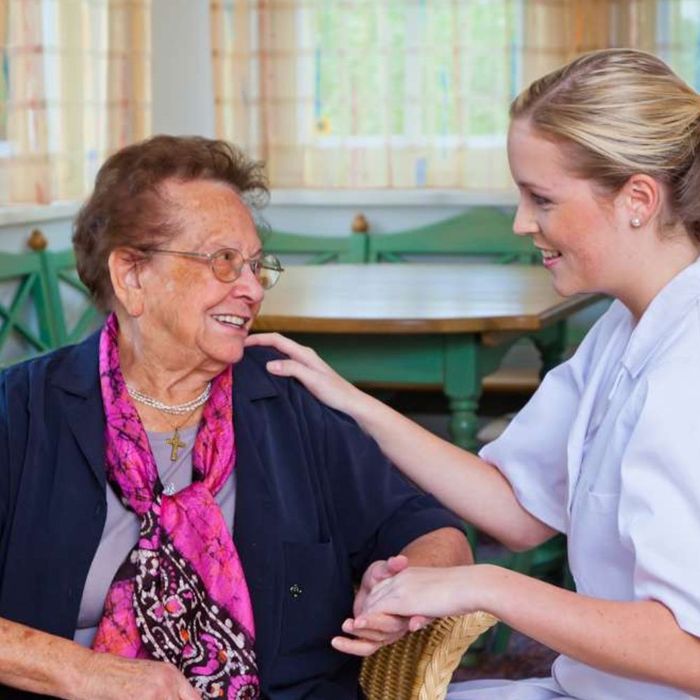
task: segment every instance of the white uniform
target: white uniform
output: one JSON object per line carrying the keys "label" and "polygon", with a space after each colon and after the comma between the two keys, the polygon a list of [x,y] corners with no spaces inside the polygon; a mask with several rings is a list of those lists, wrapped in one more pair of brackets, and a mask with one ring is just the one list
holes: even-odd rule
{"label": "white uniform", "polygon": [[[591,330],[572,359],[551,371],[530,401],[498,439],[482,448],[481,457],[499,468],[512,485],[520,503],[539,520],[568,535],[569,562],[580,594],[618,601],[653,599],[662,602],[674,615],[681,629],[700,637],[700,261],[679,273],[655,298],[637,324],[626,307],[617,300]],[[449,700],[543,700],[551,698],[572,698],[584,700],[681,700],[692,696],[674,689],[606,674],[562,655],[553,663],[552,678],[518,682],[476,681],[451,685]],[[649,654],[663,654],[664,650],[650,648]]]}

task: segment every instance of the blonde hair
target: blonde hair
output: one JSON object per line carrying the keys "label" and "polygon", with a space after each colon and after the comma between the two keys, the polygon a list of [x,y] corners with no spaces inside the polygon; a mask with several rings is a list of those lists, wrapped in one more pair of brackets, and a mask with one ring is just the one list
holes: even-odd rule
{"label": "blonde hair", "polygon": [[528,119],[535,129],[561,143],[568,156],[568,167],[578,176],[592,180],[609,192],[616,193],[633,174],[644,173],[665,184],[668,192],[669,215],[679,218],[689,233],[700,237],[700,96],[684,82],[660,59],[648,53],[630,49],[609,49],[586,54],[535,81],[514,100],[510,109],[511,119]]}

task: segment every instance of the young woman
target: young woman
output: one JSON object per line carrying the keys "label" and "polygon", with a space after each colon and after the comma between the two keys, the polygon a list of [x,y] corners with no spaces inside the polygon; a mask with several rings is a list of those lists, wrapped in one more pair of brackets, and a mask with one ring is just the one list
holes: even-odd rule
{"label": "young woman", "polygon": [[461,700],[576,698],[582,700],[676,700],[700,695],[700,362],[700,245],[700,97],[655,56],[626,49],[590,53],[533,83],[513,102],[508,142],[509,163],[521,196],[513,226],[516,235],[530,236],[560,293],[603,292],[617,298],[571,359],[550,372],[535,395],[499,439],[472,455],[439,439],[340,379],[312,352],[278,336],[253,336],[248,344],[273,344],[291,358],[268,364],[271,373],[296,377],[321,399],[353,416],[407,475],[457,513],[515,550],[533,547],[559,531],[568,535],[570,564],[578,592],[574,593],[489,564],[445,569],[408,568],[376,585],[355,625],[373,613],[436,616],[482,609],[561,653],[548,679],[479,681],[451,686],[450,698]]}

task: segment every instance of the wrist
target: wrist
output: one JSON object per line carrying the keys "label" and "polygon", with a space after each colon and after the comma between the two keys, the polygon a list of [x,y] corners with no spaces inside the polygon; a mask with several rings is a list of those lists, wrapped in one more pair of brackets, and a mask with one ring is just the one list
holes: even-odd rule
{"label": "wrist", "polygon": [[475,587],[478,600],[474,608],[493,615],[500,618],[500,611],[501,605],[508,595],[509,580],[512,572],[503,567],[492,564],[478,564],[468,568],[475,570],[476,580],[471,584]]}
{"label": "wrist", "polygon": [[382,410],[390,410],[387,405],[382,402],[378,399],[366,393],[352,385],[352,390],[349,394],[346,408],[343,410],[356,421],[365,432],[372,434],[372,429],[375,425],[377,421],[377,416],[381,414]]}
{"label": "wrist", "polygon": [[90,679],[94,671],[94,665],[97,659],[98,654],[75,643],[75,648],[68,663],[66,663],[61,676],[62,687],[60,697],[70,700],[85,700],[95,695],[90,692]]}

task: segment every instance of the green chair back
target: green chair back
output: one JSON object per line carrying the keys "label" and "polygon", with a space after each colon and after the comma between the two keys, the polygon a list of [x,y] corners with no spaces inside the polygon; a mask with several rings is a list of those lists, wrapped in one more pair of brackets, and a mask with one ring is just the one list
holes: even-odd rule
{"label": "green chair back", "polygon": [[514,235],[512,231],[513,211],[505,211],[495,207],[479,206],[455,217],[422,227],[392,234],[369,235],[368,258],[369,262],[397,262],[405,260],[407,256],[453,256],[487,258],[495,262],[506,263],[516,262],[530,263],[540,259],[528,237]]}
{"label": "green chair back", "polygon": [[305,256],[304,263],[310,264],[339,263],[362,263],[366,262],[367,238],[365,234],[354,233],[342,236],[311,235],[271,230],[259,230],[265,251],[273,253],[283,260],[289,256]]}
{"label": "green chair back", "polygon": [[102,323],[102,316],[94,306],[87,290],[78,277],[73,250],[52,251],[44,250],[37,254],[41,257],[49,302],[52,313],[53,331],[53,348],[80,341]]}
{"label": "green chair back", "polygon": [[54,332],[46,287],[40,258],[32,252],[22,254],[0,253],[0,367],[53,349]]}

